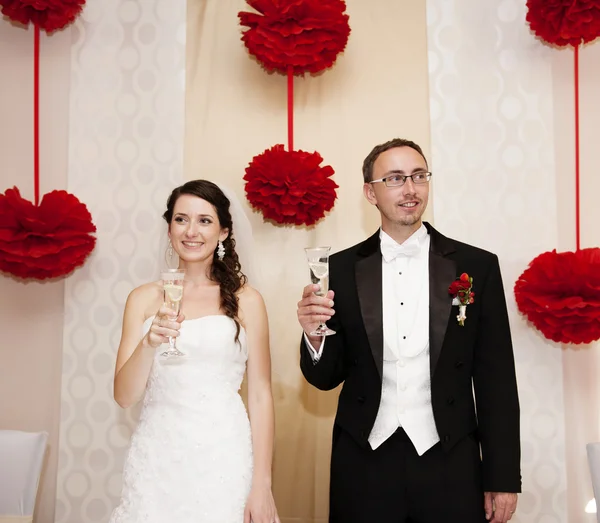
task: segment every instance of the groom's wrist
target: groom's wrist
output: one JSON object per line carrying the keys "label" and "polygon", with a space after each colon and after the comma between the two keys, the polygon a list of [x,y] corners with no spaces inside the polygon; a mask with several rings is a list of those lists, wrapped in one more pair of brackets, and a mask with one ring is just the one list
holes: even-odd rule
{"label": "groom's wrist", "polygon": [[322,342],[322,337],[318,336],[312,336],[305,332],[306,339],[308,340],[315,351],[318,352]]}

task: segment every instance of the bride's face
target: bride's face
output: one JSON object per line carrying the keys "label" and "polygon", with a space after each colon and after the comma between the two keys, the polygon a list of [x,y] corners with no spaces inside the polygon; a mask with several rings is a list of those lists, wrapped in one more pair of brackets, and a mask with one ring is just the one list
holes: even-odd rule
{"label": "bride's face", "polygon": [[205,200],[192,195],[184,194],[179,197],[174,206],[173,218],[170,224],[169,236],[174,249],[183,261],[201,261],[212,258],[219,242],[225,240],[228,235],[227,229],[222,229],[214,206]]}

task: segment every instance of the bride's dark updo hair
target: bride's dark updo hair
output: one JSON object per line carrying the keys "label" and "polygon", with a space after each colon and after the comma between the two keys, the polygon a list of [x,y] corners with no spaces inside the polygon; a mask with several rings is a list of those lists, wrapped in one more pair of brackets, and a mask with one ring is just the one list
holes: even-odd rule
{"label": "bride's dark updo hair", "polygon": [[240,332],[240,325],[238,316],[239,308],[237,293],[247,280],[246,276],[242,273],[238,255],[235,250],[235,240],[233,236],[233,227],[229,200],[218,186],[212,182],[205,180],[192,180],[173,190],[167,201],[167,209],[162,216],[170,226],[173,216],[175,204],[179,197],[185,194],[195,196],[208,202],[215,208],[221,229],[226,228],[230,232],[223,242],[225,253],[223,260],[219,260],[216,248],[213,257],[213,261],[211,270],[210,279],[218,283],[220,287],[221,307],[227,316],[234,320],[237,328],[236,337],[237,342]]}

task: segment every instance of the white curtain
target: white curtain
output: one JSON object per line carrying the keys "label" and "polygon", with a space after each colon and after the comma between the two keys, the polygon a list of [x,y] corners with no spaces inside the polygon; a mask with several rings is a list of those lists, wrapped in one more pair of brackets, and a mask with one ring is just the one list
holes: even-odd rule
{"label": "white curtain", "polygon": [[106,522],[120,495],[123,459],[135,419],[135,411],[122,411],[113,400],[112,380],[125,300],[132,288],[157,278],[164,254],[159,252],[158,242],[165,225],[161,217],[169,192],[183,181],[183,153],[186,4],[184,0],[149,0],[142,2],[110,0],[93,0],[87,2],[82,16],[73,28],[70,109],[68,189],[87,203],[98,229],[96,250],[86,265],[69,278],[66,284],[59,469],[56,514],[56,523],[85,523]]}
{"label": "white curtain", "polygon": [[427,0],[431,114],[432,169],[436,184],[434,199],[436,225],[446,234],[494,252],[499,256],[509,311],[516,361],[521,410],[523,492],[513,522],[563,523],[567,521],[564,406],[562,385],[563,373],[560,346],[550,343],[525,322],[516,309],[513,291],[514,282],[535,255],[558,246],[558,223],[556,178],[564,174],[556,169],[554,157],[552,68],[552,52],[531,35],[525,22],[525,1],[509,0],[492,4],[475,0]]}

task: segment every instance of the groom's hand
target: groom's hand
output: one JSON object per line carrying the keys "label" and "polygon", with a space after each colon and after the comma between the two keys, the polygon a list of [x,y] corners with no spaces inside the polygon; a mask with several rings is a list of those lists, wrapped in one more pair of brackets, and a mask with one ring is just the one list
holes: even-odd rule
{"label": "groom's hand", "polygon": [[333,308],[334,303],[333,301],[334,293],[331,289],[325,296],[318,296],[314,293],[319,290],[319,284],[310,284],[305,287],[303,291],[302,298],[298,303],[297,310],[298,321],[314,346],[318,346],[321,342],[321,337],[308,336],[308,334],[317,328],[320,323],[328,321],[335,312]]}
{"label": "groom's hand", "polygon": [[491,523],[507,523],[512,517],[516,509],[518,495],[514,493],[486,492],[484,494],[484,503],[486,518]]}

